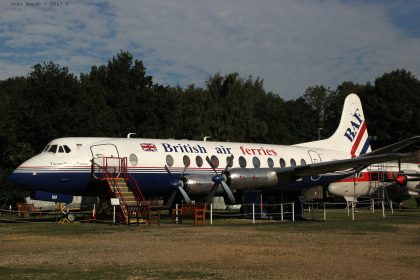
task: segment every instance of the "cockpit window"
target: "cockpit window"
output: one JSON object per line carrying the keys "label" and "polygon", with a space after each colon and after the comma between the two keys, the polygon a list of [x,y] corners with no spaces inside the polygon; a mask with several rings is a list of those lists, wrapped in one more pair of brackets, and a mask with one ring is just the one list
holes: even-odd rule
{"label": "cockpit window", "polygon": [[48,148],[48,152],[52,153],[56,153],[57,149],[57,145],[51,145],[49,149]]}
{"label": "cockpit window", "polygon": [[47,152],[51,145],[47,145],[44,149],[43,152]]}
{"label": "cockpit window", "polygon": [[62,146],[59,146],[58,151],[60,153],[64,153],[64,150]]}
{"label": "cockpit window", "polygon": [[71,151],[71,150],[67,145],[63,145],[63,147],[66,153],[70,153]]}

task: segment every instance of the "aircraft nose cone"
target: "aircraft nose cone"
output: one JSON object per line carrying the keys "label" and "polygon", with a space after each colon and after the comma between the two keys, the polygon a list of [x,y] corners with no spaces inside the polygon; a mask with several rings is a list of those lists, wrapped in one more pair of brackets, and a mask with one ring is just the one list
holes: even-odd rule
{"label": "aircraft nose cone", "polygon": [[23,187],[25,187],[26,183],[25,184],[24,176],[17,170],[19,169],[15,169],[9,177],[9,180],[16,185]]}
{"label": "aircraft nose cone", "polygon": [[36,179],[36,172],[31,172],[27,170],[26,170],[21,166],[19,166],[19,167],[15,169],[9,177],[9,180],[15,185],[27,190],[34,190],[36,187],[37,180]]}

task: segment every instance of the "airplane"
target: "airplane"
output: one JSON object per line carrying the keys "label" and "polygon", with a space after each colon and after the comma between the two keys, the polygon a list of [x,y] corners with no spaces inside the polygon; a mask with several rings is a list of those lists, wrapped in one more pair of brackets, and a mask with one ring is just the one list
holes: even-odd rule
{"label": "airplane", "polygon": [[132,138],[130,134],[125,138],[71,137],[52,140],[41,153],[29,159],[16,168],[10,176],[11,181],[27,190],[31,191],[34,197],[41,197],[45,200],[55,200],[74,195],[100,196],[105,194],[109,188],[103,174],[106,168],[114,168],[116,175],[122,172],[118,163],[111,163],[112,159],[126,159],[126,171],[140,186],[145,197],[157,197],[165,199],[168,207],[181,200],[188,203],[194,198],[211,200],[215,195],[223,195],[228,205],[242,200],[244,192],[254,190],[283,193],[299,191],[315,186],[325,185],[344,178],[361,170],[370,164],[398,159],[405,156],[397,151],[420,141],[419,135],[382,148],[372,152],[361,102],[357,95],[351,94],[346,97],[339,125],[334,134],[327,139],[287,146],[282,145],[184,140]]}
{"label": "airplane", "polygon": [[345,198],[346,201],[357,201],[357,198],[362,197],[370,196],[378,192],[380,188],[385,188],[390,193],[394,193],[395,199],[401,199],[403,195],[416,197],[420,197],[420,164],[400,162],[385,162],[387,163],[374,164],[354,175],[344,179],[329,184],[327,188],[328,193]]}

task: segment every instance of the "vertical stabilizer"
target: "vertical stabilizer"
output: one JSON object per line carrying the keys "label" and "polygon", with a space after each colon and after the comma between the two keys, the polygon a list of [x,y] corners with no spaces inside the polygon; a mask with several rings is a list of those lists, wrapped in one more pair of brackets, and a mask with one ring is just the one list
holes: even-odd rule
{"label": "vertical stabilizer", "polygon": [[359,156],[371,151],[366,124],[365,116],[364,115],[361,102],[359,98],[356,94],[351,94],[346,97],[339,125],[337,129],[331,137],[327,139],[311,142],[295,145],[298,146],[303,146],[337,150],[342,152],[349,153],[353,157]]}

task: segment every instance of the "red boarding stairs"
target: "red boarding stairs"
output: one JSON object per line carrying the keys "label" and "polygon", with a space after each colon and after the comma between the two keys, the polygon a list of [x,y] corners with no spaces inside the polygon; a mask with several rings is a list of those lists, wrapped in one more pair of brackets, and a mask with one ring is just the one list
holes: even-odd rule
{"label": "red boarding stairs", "polygon": [[148,223],[150,226],[151,220],[149,208],[139,187],[135,179],[128,173],[127,158],[113,157],[102,157],[94,159],[94,168],[95,166],[94,174],[96,178],[105,182],[106,182],[109,187],[108,191],[110,198],[119,198],[119,206],[116,206],[116,219],[121,223],[129,225],[133,223],[137,224],[144,223]]}

